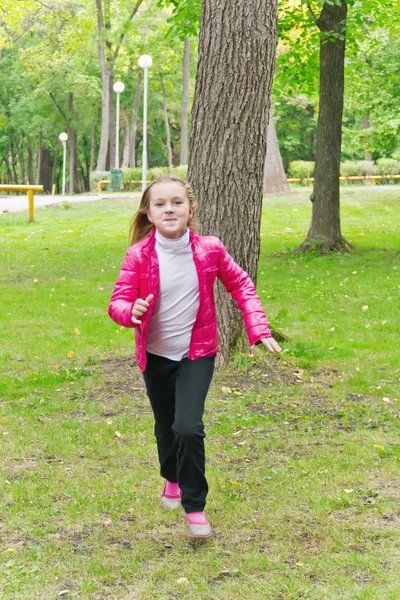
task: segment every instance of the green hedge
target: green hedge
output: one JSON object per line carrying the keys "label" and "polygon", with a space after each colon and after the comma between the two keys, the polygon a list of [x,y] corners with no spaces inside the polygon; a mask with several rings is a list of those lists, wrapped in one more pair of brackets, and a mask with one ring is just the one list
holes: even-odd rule
{"label": "green hedge", "polygon": [[[130,168],[122,169],[122,178],[124,191],[140,191],[142,176],[142,170],[141,166],[136,168]],[[149,183],[164,174],[173,174],[186,180],[188,165],[180,165],[182,166],[175,167],[171,170],[167,167],[155,167],[147,169],[147,182]],[[91,176],[92,188],[96,189],[99,181],[106,180],[110,180],[110,172],[106,171],[94,171]],[[131,183],[132,181],[139,183]]]}

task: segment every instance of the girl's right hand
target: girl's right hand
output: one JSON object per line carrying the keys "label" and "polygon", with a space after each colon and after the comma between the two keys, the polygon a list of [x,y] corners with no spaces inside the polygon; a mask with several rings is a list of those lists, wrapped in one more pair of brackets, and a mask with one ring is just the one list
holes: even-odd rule
{"label": "girl's right hand", "polygon": [[133,307],[131,321],[136,325],[141,325],[142,321],[137,317],[140,317],[147,312],[150,303],[153,299],[155,295],[151,294],[145,299],[137,299]]}

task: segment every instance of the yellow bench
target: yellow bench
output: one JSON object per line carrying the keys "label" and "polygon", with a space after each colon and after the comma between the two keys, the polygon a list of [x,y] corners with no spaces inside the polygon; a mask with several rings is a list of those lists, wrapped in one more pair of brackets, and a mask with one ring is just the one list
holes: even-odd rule
{"label": "yellow bench", "polygon": [[34,221],[34,192],[40,192],[44,190],[43,185],[24,185],[4,184],[0,184],[0,191],[26,191],[28,199],[29,219],[30,223]]}

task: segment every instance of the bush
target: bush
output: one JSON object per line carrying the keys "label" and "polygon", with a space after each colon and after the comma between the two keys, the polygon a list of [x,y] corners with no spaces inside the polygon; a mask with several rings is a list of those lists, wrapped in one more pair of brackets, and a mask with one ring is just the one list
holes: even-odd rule
{"label": "bush", "polygon": [[300,178],[301,180],[310,178],[314,174],[315,164],[313,161],[292,161],[289,166],[289,173],[290,177],[295,178]]}
{"label": "bush", "polygon": [[187,179],[188,165],[179,165],[181,166],[174,167],[172,173],[173,171],[173,174],[185,180]]}
{"label": "bush", "polygon": [[141,167],[136,167],[138,168],[128,168],[122,169],[123,184],[124,183],[126,183],[130,181],[141,181],[142,177],[142,171]]}
{"label": "bush", "polygon": [[384,176],[385,175],[391,175],[400,174],[400,162],[394,159],[381,158],[376,161],[376,170],[377,174]]}
{"label": "bush", "polygon": [[372,161],[346,161],[341,163],[340,170],[340,175],[345,177],[356,176],[362,176],[371,175],[375,174],[376,168]]}
{"label": "bush", "polygon": [[92,189],[96,189],[97,187],[98,182],[104,180],[110,180],[110,172],[108,171],[93,171],[90,176],[91,186]]}

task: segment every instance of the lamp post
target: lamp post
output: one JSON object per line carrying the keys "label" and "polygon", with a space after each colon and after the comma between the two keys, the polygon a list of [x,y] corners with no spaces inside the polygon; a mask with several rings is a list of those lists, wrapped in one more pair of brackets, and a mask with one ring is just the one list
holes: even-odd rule
{"label": "lamp post", "polygon": [[146,188],[147,159],[147,72],[148,68],[152,66],[152,58],[148,55],[142,55],[139,59],[139,65],[144,71],[144,97],[143,120],[143,142],[142,165],[142,193]]}
{"label": "lamp post", "polygon": [[59,138],[63,145],[63,162],[62,183],[62,196],[65,196],[65,190],[66,168],[66,143],[68,139],[68,137],[67,133],[63,132],[59,134]]}
{"label": "lamp post", "polygon": [[120,95],[124,90],[126,86],[120,81],[114,83],[113,89],[117,96],[116,101],[116,145],[115,164],[115,168],[111,170],[111,186],[114,191],[121,191],[122,187],[122,172],[119,168],[119,113]]}

